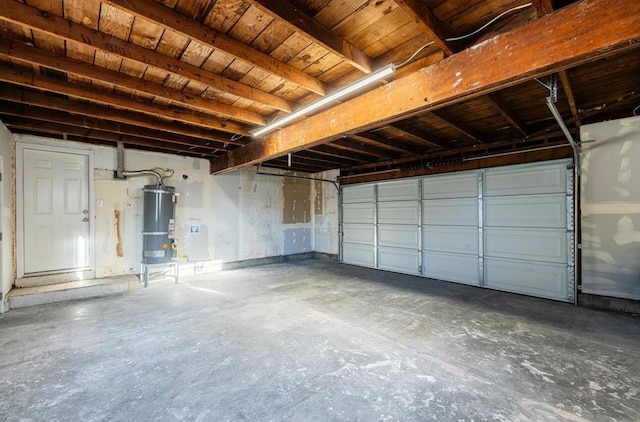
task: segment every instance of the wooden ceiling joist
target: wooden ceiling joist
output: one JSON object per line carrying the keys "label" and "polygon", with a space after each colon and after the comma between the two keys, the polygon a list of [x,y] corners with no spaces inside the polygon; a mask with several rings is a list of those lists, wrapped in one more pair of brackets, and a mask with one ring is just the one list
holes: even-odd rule
{"label": "wooden ceiling joist", "polygon": [[58,39],[79,43],[104,52],[145,65],[154,67],[207,85],[213,89],[263,104],[285,112],[291,112],[292,106],[289,102],[279,97],[233,80],[207,71],[191,64],[167,56],[154,51],[89,28],[14,0],[0,0],[0,20],[12,23],[38,31]]}
{"label": "wooden ceiling joist", "polygon": [[387,154],[392,153],[400,155],[405,155],[411,153],[410,147],[406,147],[405,145],[398,145],[399,143],[393,140],[387,139],[381,136],[377,136],[373,133],[363,132],[365,133],[349,134],[348,138],[354,140],[366,146],[367,149],[381,152],[383,154]]}
{"label": "wooden ceiling joist", "polygon": [[509,107],[500,95],[496,92],[487,95],[487,97],[494,106],[496,110],[500,113],[505,120],[523,136],[527,137],[527,131],[525,126],[523,122],[511,111]]}
{"label": "wooden ceiling joist", "polygon": [[446,40],[450,35],[439,20],[422,0],[398,0],[397,3],[400,8],[416,22],[422,26],[427,34],[440,49],[444,52],[445,56],[453,55],[454,50]]}
{"label": "wooden ceiling joist", "polygon": [[79,115],[75,115],[55,110],[4,101],[0,103],[0,114],[7,116],[21,117],[34,120],[72,126],[104,132],[109,132],[120,135],[143,138],[160,142],[167,142],[190,147],[198,147],[223,150],[228,149],[223,142],[197,138],[175,134],[154,129],[135,126],[99,119]]}
{"label": "wooden ceiling joist", "polygon": [[188,94],[183,91],[152,82],[78,60],[60,56],[22,43],[8,40],[0,39],[0,56],[2,56],[32,64],[45,67],[77,76],[92,79],[96,79],[144,94],[150,94],[188,107],[192,107],[206,113],[213,113],[242,122],[260,125],[265,125],[265,120],[262,115],[245,109],[222,103],[214,100]]}
{"label": "wooden ceiling joist", "polygon": [[580,120],[578,110],[576,103],[574,92],[568,72],[565,70],[559,71],[559,75],[564,92],[567,98],[574,122],[574,123],[578,129],[580,126]]}
{"label": "wooden ceiling joist", "polygon": [[191,111],[161,106],[148,100],[136,99],[126,96],[113,93],[100,92],[56,78],[20,71],[10,67],[0,66],[0,81],[63,95],[79,99],[83,99],[105,105],[112,105],[121,108],[165,119],[182,121],[182,122],[201,126],[205,128],[215,129],[235,134],[248,134],[246,127],[239,125],[235,122],[223,121],[212,116],[197,114]]}
{"label": "wooden ceiling joist", "polygon": [[276,17],[282,25],[289,26],[291,30],[303,33],[320,45],[340,57],[354,67],[365,73],[369,74],[375,70],[376,66],[373,60],[363,52],[309,16],[301,9],[296,7],[287,1],[277,0],[249,0],[250,3],[261,10]]}
{"label": "wooden ceiling joist", "polygon": [[92,139],[114,142],[124,142],[132,145],[143,146],[161,149],[167,152],[183,152],[196,153],[206,157],[216,156],[211,149],[204,147],[186,147],[182,145],[168,142],[160,142],[133,136],[126,136],[114,133],[92,129],[81,128],[76,126],[36,120],[31,120],[19,117],[2,115],[3,122],[11,129],[20,129],[52,134],[56,134],[60,133],[77,136],[81,138]]}
{"label": "wooden ceiling joist", "polygon": [[390,125],[393,129],[393,130],[398,131],[408,137],[417,141],[418,142],[426,144],[437,149],[448,149],[449,145],[445,142],[429,138],[421,134],[414,133],[411,129],[404,127],[398,123]]}
{"label": "wooden ceiling joist", "polygon": [[640,2],[629,2],[625,0],[582,0],[527,24],[498,35],[480,44],[444,59],[440,62],[366,93],[280,130],[217,158],[211,160],[210,172],[217,173],[271,159],[287,153],[332,141],[348,133],[365,130],[430,110],[434,110],[571,67],[635,48],[640,40]]}
{"label": "wooden ceiling joist", "polygon": [[103,0],[108,4],[127,11],[135,16],[144,18],[164,28],[174,31],[205,45],[265,70],[284,79],[303,87],[319,95],[325,95],[326,88],[322,82],[300,70],[278,60],[264,53],[238,41],[227,35],[187,17],[168,7],[153,0]]}
{"label": "wooden ceiling joist", "polygon": [[470,140],[475,144],[484,144],[485,142],[480,135],[470,128],[458,120],[452,117],[441,111],[442,112],[435,112],[429,113],[430,117],[447,126],[451,128],[457,132]]}
{"label": "wooden ceiling joist", "polygon": [[247,142],[243,139],[237,140],[228,134],[195,126],[191,126],[175,122],[169,122],[140,115],[128,111],[92,104],[71,101],[67,99],[55,97],[41,93],[10,86],[1,86],[0,91],[0,98],[9,101],[51,109],[63,111],[81,116],[82,115],[146,128],[155,129],[186,136],[206,139],[224,144],[234,144],[243,145]]}

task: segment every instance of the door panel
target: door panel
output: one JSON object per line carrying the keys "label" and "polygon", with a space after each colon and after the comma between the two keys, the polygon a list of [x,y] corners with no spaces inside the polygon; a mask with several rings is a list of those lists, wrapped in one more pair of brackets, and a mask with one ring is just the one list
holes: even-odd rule
{"label": "door panel", "polygon": [[89,180],[89,156],[84,154],[65,153],[25,148],[23,152],[23,250],[25,274],[71,270],[88,269],[90,262]]}

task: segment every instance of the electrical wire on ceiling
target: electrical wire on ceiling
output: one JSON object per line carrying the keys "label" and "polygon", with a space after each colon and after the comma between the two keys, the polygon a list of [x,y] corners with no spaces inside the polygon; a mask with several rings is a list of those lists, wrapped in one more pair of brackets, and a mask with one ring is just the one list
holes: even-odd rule
{"label": "electrical wire on ceiling", "polygon": [[492,19],[488,22],[479,28],[472,32],[461,36],[448,38],[444,41],[456,41],[464,39],[472,36],[482,31],[504,16],[518,10],[526,8],[532,6],[532,2],[518,6],[514,7],[504,12]]}
{"label": "electrical wire on ceiling", "polygon": [[[461,40],[472,36],[482,31],[506,15],[518,10],[526,8],[532,6],[532,2],[518,6],[514,7],[506,11],[495,17],[485,24],[479,28],[470,33],[460,36],[447,38],[444,40],[448,42]],[[407,64],[413,60],[422,50],[434,44],[434,40],[430,42],[425,44],[415,51],[410,57],[400,64],[396,65],[396,68],[399,68]]]}
{"label": "electrical wire on ceiling", "polygon": [[632,113],[634,116],[638,116],[637,112],[640,108],[640,105],[637,106],[637,107],[633,109]]}

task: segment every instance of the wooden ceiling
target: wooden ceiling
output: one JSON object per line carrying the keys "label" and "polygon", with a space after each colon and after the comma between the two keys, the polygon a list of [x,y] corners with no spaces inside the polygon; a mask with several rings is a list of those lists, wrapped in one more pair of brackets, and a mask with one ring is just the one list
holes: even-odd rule
{"label": "wooden ceiling", "polygon": [[[580,124],[630,116],[640,102],[640,2],[624,0],[389,0],[0,0],[0,119],[15,133],[30,133],[92,143],[123,143],[127,147],[208,158],[213,173],[253,164],[306,172],[337,169],[357,182],[372,174],[421,172],[485,156],[525,151],[540,156],[567,153],[565,138],[546,105],[548,79],[554,74],[559,84],[557,107],[576,139]],[[392,62],[398,67],[394,76],[349,99],[258,139],[251,132]],[[495,18],[493,23],[473,34]]]}

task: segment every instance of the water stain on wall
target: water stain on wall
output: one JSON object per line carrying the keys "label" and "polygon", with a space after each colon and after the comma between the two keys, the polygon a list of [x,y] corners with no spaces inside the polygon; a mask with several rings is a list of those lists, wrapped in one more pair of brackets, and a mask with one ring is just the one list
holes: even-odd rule
{"label": "water stain on wall", "polygon": [[311,192],[311,181],[298,179],[284,178],[282,182],[283,195],[284,199],[283,210],[283,224],[306,223],[311,222],[311,206],[310,202]]}
{"label": "water stain on wall", "polygon": [[117,209],[114,212],[114,223],[117,241],[116,247],[116,251],[117,257],[123,257],[124,255],[122,243],[121,232],[121,211]]}

